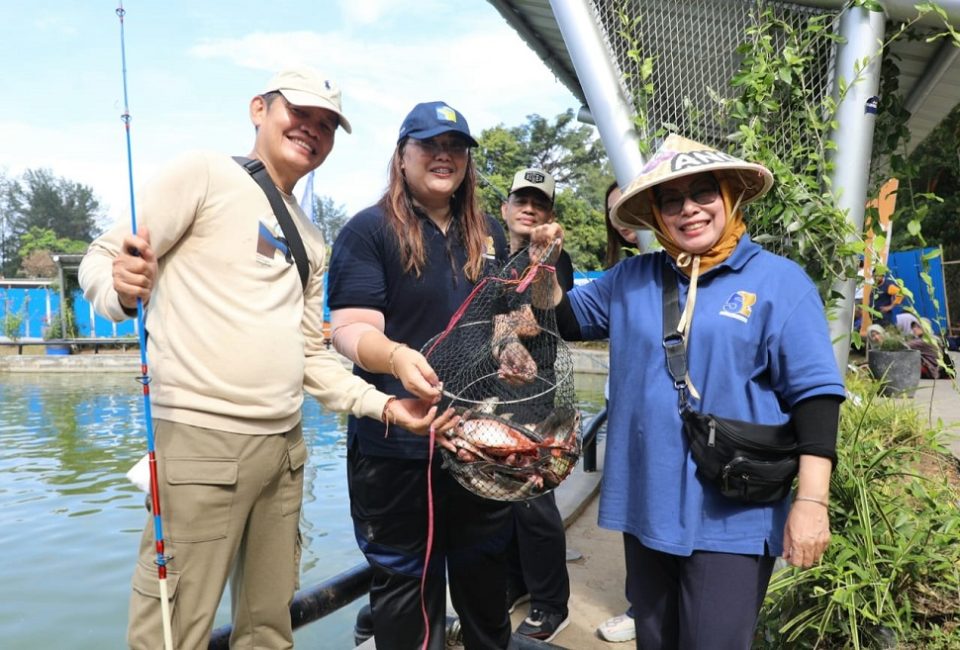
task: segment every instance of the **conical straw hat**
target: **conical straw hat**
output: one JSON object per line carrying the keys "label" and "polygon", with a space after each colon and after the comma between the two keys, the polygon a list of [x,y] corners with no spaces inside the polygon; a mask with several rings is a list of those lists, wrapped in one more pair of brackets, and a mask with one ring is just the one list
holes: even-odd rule
{"label": "conical straw hat", "polygon": [[622,196],[611,210],[610,217],[614,225],[628,228],[655,227],[655,221],[651,205],[653,198],[652,188],[667,181],[704,172],[711,172],[719,179],[725,179],[734,194],[734,201],[739,197],[741,206],[764,195],[774,183],[772,173],[763,165],[747,162],[721,151],[675,134],[671,134],[637,176],[623,192]]}

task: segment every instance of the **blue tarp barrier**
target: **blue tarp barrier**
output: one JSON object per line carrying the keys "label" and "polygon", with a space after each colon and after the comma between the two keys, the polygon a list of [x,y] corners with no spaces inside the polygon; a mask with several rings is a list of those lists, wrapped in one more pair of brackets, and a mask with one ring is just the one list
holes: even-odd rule
{"label": "blue tarp barrier", "polygon": [[[888,266],[893,276],[903,281],[904,285],[913,295],[913,305],[919,315],[930,320],[935,333],[945,332],[948,326],[944,275],[942,256],[929,257],[933,254],[939,252],[939,248],[926,248],[890,253],[888,260]],[[922,271],[930,275],[934,289],[932,297],[921,276]],[[927,269],[924,269],[923,257],[928,256]]]}

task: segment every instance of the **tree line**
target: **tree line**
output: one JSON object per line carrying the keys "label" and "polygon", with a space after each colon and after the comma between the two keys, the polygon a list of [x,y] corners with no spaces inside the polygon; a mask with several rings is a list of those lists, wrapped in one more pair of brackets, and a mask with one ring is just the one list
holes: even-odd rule
{"label": "tree line", "polygon": [[[597,270],[603,267],[606,238],[603,211],[605,189],[613,178],[603,147],[593,127],[576,122],[572,109],[549,119],[532,113],[525,123],[515,126],[498,125],[482,131],[473,154],[480,177],[480,196],[484,210],[498,216],[516,170],[534,166],[551,174],[558,184],[555,205],[557,218],[566,231],[565,246],[578,270]],[[98,224],[104,213],[91,187],[53,174],[49,169],[32,169],[13,179],[0,173],[0,275],[7,277],[49,277],[55,274],[51,253],[83,253],[91,240],[100,233]],[[914,193],[935,192],[946,198],[923,214],[926,245],[944,244],[947,260],[960,256],[960,232],[956,226],[958,163],[956,148],[960,134],[960,106],[908,159],[917,172],[912,183]],[[315,196],[312,218],[330,245],[349,216],[330,196]],[[917,245],[916,240],[903,231],[895,233],[894,244]]]}
{"label": "tree line", "polygon": [[100,232],[97,223],[102,215],[101,204],[89,186],[58,176],[48,169],[29,169],[19,177],[12,178],[0,173],[0,277],[52,277],[57,271],[50,254],[58,253],[83,253],[89,242]]}

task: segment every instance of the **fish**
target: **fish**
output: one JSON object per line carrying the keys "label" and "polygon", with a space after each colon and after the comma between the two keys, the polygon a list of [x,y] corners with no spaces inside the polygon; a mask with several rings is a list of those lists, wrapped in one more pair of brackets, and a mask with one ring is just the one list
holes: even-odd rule
{"label": "fish", "polygon": [[578,409],[568,407],[555,409],[550,415],[535,426],[515,424],[510,417],[490,413],[498,402],[489,400],[474,410],[462,411],[460,422],[446,434],[458,449],[456,453],[444,450],[444,466],[463,487],[483,497],[501,501],[521,501],[538,496],[557,487],[573,471],[580,454],[579,430],[580,416]]}
{"label": "fish", "polygon": [[536,453],[539,447],[539,441],[531,439],[531,431],[518,429],[516,426],[494,416],[485,416],[461,419],[454,429],[455,435],[465,440],[478,449],[495,456],[507,456],[514,454]]}

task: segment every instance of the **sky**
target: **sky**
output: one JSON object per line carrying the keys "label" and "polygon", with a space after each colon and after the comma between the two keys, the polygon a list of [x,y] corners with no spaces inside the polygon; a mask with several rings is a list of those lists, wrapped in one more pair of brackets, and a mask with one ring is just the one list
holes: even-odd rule
{"label": "sky", "polygon": [[[341,85],[344,111],[354,129],[352,135],[338,130],[334,150],[315,176],[315,193],[330,197],[351,215],[377,200],[385,187],[387,166],[402,119],[417,102],[442,100],[462,112],[474,134],[499,124],[518,126],[532,113],[551,118],[580,104],[485,0],[204,0],[126,0],[124,24],[134,186],[140,188],[167,161],[190,149],[209,149],[240,156],[250,152],[254,133],[248,114],[249,99],[263,89],[274,72],[289,65],[309,64]],[[129,214],[129,198],[125,135],[121,118],[124,105],[120,29],[116,0],[4,0],[0,6],[0,42],[4,101],[0,103],[0,172],[18,177],[26,169],[47,168],[57,175],[91,186],[103,207],[103,227]]]}

